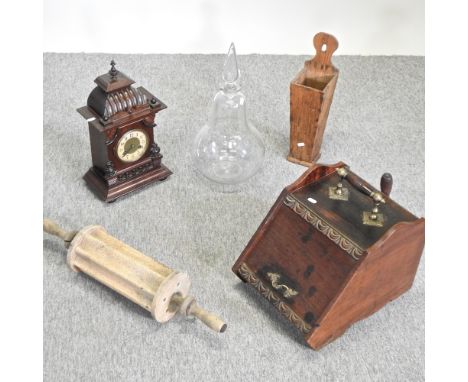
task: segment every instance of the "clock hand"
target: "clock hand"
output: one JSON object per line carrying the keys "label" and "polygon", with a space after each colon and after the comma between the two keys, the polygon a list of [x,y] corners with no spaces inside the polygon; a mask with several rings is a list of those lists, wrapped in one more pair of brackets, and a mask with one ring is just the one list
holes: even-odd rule
{"label": "clock hand", "polygon": [[129,149],[125,149],[122,155],[123,156],[125,156],[129,154],[132,150],[134,146],[133,144],[129,144],[131,145],[127,148]]}
{"label": "clock hand", "polygon": [[133,152],[143,147],[140,143],[140,145],[136,147],[134,144],[130,144],[130,146],[124,151],[122,155],[123,157],[127,155],[131,152]]}
{"label": "clock hand", "polygon": [[143,147],[142,145],[138,145],[140,146],[135,147],[137,146],[134,146],[130,149],[134,149],[131,151],[134,152]]}

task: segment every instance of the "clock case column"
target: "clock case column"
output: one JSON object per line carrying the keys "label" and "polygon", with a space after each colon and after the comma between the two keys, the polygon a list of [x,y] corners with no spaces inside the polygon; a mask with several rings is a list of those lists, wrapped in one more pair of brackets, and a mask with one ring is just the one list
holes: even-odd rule
{"label": "clock case column", "polygon": [[[134,82],[124,74],[116,70],[112,64],[112,70],[94,80],[98,86],[92,91],[88,99],[87,105],[76,110],[88,121],[93,165],[84,176],[84,179],[93,192],[101,199],[107,202],[111,202],[124,195],[157,181],[165,180],[172,172],[161,163],[162,157],[159,146],[154,141],[155,114],[168,107],[143,87],[135,88],[131,86]],[[127,132],[136,129],[141,130],[147,135],[148,147],[142,157],[132,163],[124,162],[117,155],[117,145],[121,137]]]}

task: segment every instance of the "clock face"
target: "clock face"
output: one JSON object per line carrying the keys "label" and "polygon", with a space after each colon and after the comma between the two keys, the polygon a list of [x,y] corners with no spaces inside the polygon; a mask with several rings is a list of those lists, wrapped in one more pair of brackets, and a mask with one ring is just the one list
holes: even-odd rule
{"label": "clock face", "polygon": [[118,142],[116,151],[119,159],[124,162],[134,162],[141,158],[147,150],[148,144],[148,137],[145,132],[141,130],[135,129],[137,130],[130,130],[123,135]]}

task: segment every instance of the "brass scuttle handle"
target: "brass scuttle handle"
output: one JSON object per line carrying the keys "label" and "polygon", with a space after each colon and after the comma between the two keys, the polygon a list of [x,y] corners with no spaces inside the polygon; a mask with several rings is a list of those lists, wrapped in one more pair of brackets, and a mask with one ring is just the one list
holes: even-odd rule
{"label": "brass scuttle handle", "polygon": [[267,276],[270,280],[273,288],[282,292],[282,294],[285,298],[289,298],[297,295],[298,293],[297,291],[291,288],[284,284],[279,284],[280,279],[281,275],[277,273],[267,272]]}
{"label": "brass scuttle handle", "polygon": [[329,199],[347,201],[349,198],[349,190],[343,186],[344,179],[358,191],[370,197],[373,202],[373,207],[371,211],[363,211],[362,216],[362,223],[365,225],[377,227],[383,227],[386,219],[379,209],[380,204],[386,204],[386,199],[390,194],[393,184],[393,179],[391,173],[384,173],[381,178],[380,187],[381,185],[381,192],[374,189],[355,175],[349,172],[349,168],[348,166],[336,168],[336,173],[340,176],[341,180],[336,187],[329,187]]}

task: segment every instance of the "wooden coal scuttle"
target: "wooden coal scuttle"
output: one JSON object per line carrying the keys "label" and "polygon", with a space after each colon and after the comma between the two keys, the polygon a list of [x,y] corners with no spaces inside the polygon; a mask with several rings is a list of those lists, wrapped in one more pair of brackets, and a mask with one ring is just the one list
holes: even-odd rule
{"label": "wooden coal scuttle", "polygon": [[296,182],[285,188],[233,267],[233,271],[244,281],[256,289],[268,300],[298,329],[303,333],[309,346],[318,350],[344,333],[353,323],[369,316],[408,290],[412,286],[424,246],[425,218],[418,218],[388,197],[392,186],[391,174],[383,174],[380,192],[350,170],[343,162],[332,166],[316,165],[307,170]]}

